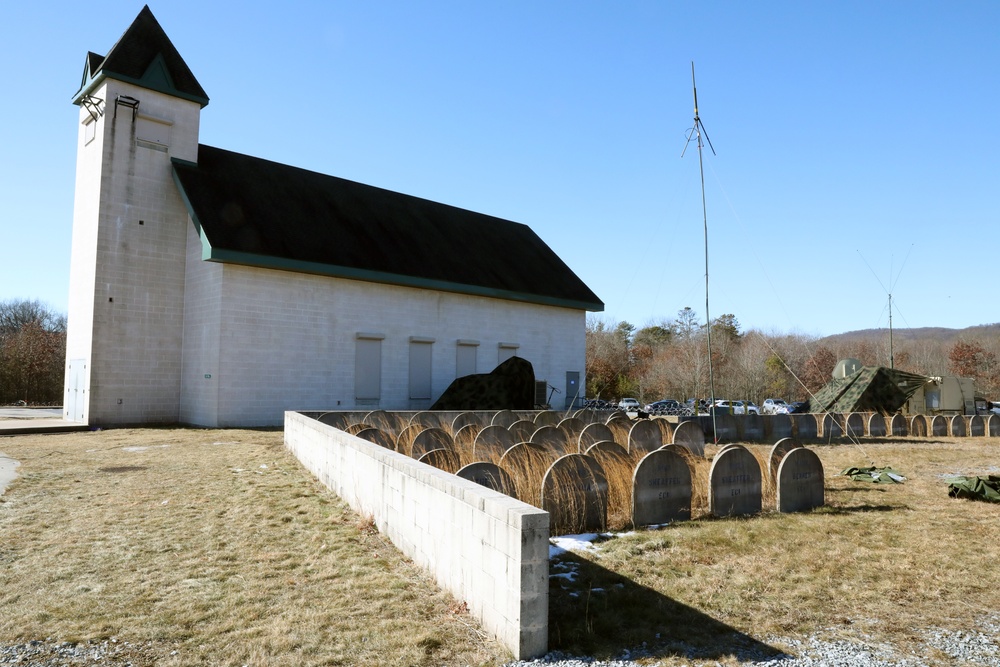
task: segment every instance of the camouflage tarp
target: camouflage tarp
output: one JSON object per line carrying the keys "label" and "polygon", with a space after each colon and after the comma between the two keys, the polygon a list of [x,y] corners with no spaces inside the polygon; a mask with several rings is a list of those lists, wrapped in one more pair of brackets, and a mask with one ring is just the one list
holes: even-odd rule
{"label": "camouflage tarp", "polygon": [[889,466],[883,468],[873,467],[850,467],[840,472],[840,476],[849,476],[855,481],[861,481],[877,483],[905,483],[906,477]]}
{"label": "camouflage tarp", "polygon": [[534,410],[534,387],[535,379],[531,363],[522,358],[514,356],[497,366],[491,373],[470,375],[457,378],[433,405],[430,410]]}
{"label": "camouflage tarp", "polygon": [[835,412],[841,413],[866,412],[892,413],[901,408],[910,397],[924,384],[931,379],[925,376],[882,367],[867,366],[844,378],[835,378],[810,398],[810,412],[816,413]]}
{"label": "camouflage tarp", "polygon": [[994,475],[989,475],[984,477],[977,476],[967,477],[957,477],[949,480],[949,496],[1000,503],[1000,476]]}

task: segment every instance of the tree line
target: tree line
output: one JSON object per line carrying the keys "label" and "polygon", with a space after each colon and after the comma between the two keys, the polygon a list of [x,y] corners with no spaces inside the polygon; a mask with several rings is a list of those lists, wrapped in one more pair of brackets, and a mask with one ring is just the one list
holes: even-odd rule
{"label": "tree line", "polygon": [[23,401],[28,404],[41,405],[58,405],[62,403],[66,341],[66,317],[36,300],[9,300],[0,302],[0,404],[9,405]]}
{"label": "tree line", "polygon": [[[716,397],[760,403],[769,396],[789,400],[805,400],[829,381],[839,359],[856,358],[865,366],[884,366],[928,376],[953,375],[974,378],[978,394],[1000,402],[1000,336],[990,333],[971,334],[951,344],[929,339],[895,340],[891,351],[888,334],[852,341],[827,341],[813,336],[764,332],[756,329],[742,331],[735,315],[727,313],[713,320],[709,328],[689,306],[682,308],[674,319],[666,319],[638,328],[626,321],[616,322],[596,316],[588,317],[586,332],[586,396],[611,400],[634,396],[644,403],[667,398],[680,400],[711,397],[710,370],[714,383]],[[711,370],[708,355],[708,337],[711,336]]]}

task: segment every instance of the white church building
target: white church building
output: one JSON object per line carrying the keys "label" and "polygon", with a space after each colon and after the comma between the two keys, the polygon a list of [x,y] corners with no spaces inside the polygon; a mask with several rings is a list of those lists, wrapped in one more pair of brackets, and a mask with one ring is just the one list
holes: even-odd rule
{"label": "white church building", "polygon": [[427,409],[457,376],[488,372],[514,354],[533,363],[536,379],[558,389],[552,407],[561,408],[579,394],[585,365],[585,313],[603,310],[603,303],[531,229],[521,224],[374,187],[200,144],[198,118],[210,100],[147,6],[105,56],[88,53],[81,85],[73,100],[80,108],[68,317],[65,419],[96,425],[183,423],[211,427],[279,425],[285,410]]}

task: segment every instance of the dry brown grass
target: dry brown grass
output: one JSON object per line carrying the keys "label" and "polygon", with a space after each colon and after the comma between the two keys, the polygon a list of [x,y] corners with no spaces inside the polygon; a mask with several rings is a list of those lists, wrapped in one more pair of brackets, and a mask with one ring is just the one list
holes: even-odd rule
{"label": "dry brown grass", "polygon": [[0,643],[49,638],[64,641],[114,639],[150,645],[134,664],[181,665],[227,664],[278,665],[461,665],[501,663],[507,654],[498,644],[486,641],[464,609],[383,539],[369,519],[357,516],[309,475],[283,447],[281,432],[150,429],[0,438],[0,450],[22,463],[19,475],[0,502]]}
{"label": "dry brown grass", "polygon": [[[644,642],[657,646],[664,665],[692,664],[690,659],[677,656],[681,642],[709,648],[729,631],[760,640],[821,632],[831,638],[858,638],[872,646],[884,641],[903,648],[916,646],[919,630],[930,627],[957,630],[976,628],[983,618],[996,614],[995,594],[1000,587],[1000,568],[996,567],[1000,530],[1000,505],[948,498],[945,478],[952,475],[981,474],[1000,468],[1000,440],[980,438],[916,440],[888,439],[878,442],[814,447],[825,467],[827,507],[810,513],[781,515],[772,511],[750,518],[716,520],[706,517],[655,531],[639,531],[604,543],[598,556],[573,557],[584,570],[572,590],[553,584],[550,602],[553,645],[603,655]],[[891,465],[909,477],[903,485],[874,485],[836,476],[839,471],[851,465],[872,465]],[[734,664],[734,644],[723,644],[708,663]],[[582,592],[598,589],[610,592],[591,598],[584,609]],[[697,485],[702,467],[699,463],[693,476]]]}

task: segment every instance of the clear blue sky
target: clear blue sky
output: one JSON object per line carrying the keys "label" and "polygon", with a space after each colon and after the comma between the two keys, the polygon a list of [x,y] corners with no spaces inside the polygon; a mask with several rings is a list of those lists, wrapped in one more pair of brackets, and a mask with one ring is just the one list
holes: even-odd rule
{"label": "clear blue sky", "polygon": [[[733,313],[745,328],[823,335],[887,325],[887,288],[893,290],[894,327],[961,327],[999,321],[997,255],[1000,227],[1000,13],[999,2],[528,2],[203,2],[172,0],[149,6],[212,100],[202,113],[201,142],[530,224],[606,304],[605,317],[642,326],[690,306],[704,316],[704,247],[697,150],[680,157],[692,121],[691,62],[695,61],[701,118],[719,155],[705,151],[712,316]],[[87,50],[105,54],[140,11],[141,2],[33,2],[0,2],[0,59],[5,65],[3,156],[0,164],[0,299],[37,298],[64,312],[67,304],[77,121],[71,97],[78,88]]]}

